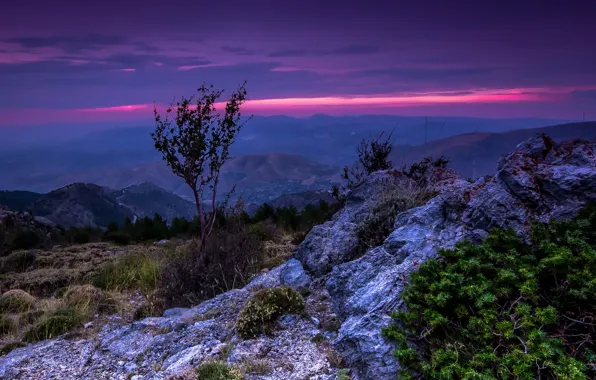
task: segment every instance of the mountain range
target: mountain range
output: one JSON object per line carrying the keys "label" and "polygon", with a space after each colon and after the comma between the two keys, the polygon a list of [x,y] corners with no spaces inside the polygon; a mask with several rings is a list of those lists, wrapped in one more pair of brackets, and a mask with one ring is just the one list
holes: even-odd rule
{"label": "mountain range", "polygon": [[479,176],[495,174],[496,163],[503,154],[514,150],[519,143],[538,133],[545,133],[557,141],[579,138],[590,140],[596,138],[596,122],[580,122],[536,128],[515,130],[499,133],[468,133],[430,142],[424,145],[413,146],[409,145],[398,145],[393,147],[391,159],[395,166],[409,165],[427,156],[438,157],[442,155],[449,159],[449,167],[459,172],[462,176],[475,178]]}
{"label": "mountain range", "polygon": [[[466,133],[492,133],[559,124],[563,121],[543,119],[489,119],[458,117],[409,117],[374,115],[336,117],[316,115],[308,118],[294,118],[285,116],[255,117],[244,126],[231,150],[236,160],[225,169],[230,172],[224,175],[226,182],[242,177],[236,192],[246,196],[258,196],[257,201],[275,198],[283,193],[316,190],[334,180],[331,172],[337,173],[342,166],[349,164],[355,159],[355,147],[364,138],[376,137],[381,131],[392,131],[392,142],[398,146],[415,146]],[[119,128],[114,125],[49,125],[17,129],[3,128],[0,132],[0,189],[33,191],[45,193],[74,182],[96,183],[107,187],[122,188],[148,181],[184,197],[189,197],[184,184],[170,174],[154,147],[150,134],[152,127],[137,127],[129,123],[122,123]],[[267,185],[273,181],[274,187],[279,188],[278,180],[284,183],[291,180],[292,186],[267,194]],[[323,177],[323,184],[313,180]],[[313,173],[303,173],[307,167]]]}
{"label": "mountain range", "polygon": [[[340,182],[341,167],[355,160],[355,148],[361,139],[378,135],[382,130],[393,131],[394,148],[391,157],[394,166],[408,165],[427,156],[446,156],[450,161],[450,166],[467,178],[494,173],[495,163],[502,154],[513,150],[518,143],[537,133],[547,133],[558,141],[577,137],[596,138],[596,122],[590,122],[547,125],[553,121],[539,119],[403,118],[392,116],[335,117],[317,115],[306,119],[283,117],[256,118],[243,129],[235,145],[232,159],[222,168],[219,196],[221,200],[236,184],[235,197],[242,197],[250,210],[265,202],[283,204],[288,194],[300,194],[295,199],[298,206],[310,198],[304,194],[312,193],[324,199],[332,184]],[[28,208],[43,216],[71,225],[86,223],[101,225],[109,218],[120,220],[127,216],[151,216],[156,212],[170,220],[173,216],[192,216],[195,209],[189,187],[171,172],[153,148],[149,128],[130,127],[95,131],[66,142],[62,141],[32,148],[25,146],[0,151],[0,188],[20,191],[0,192],[0,204],[11,203],[14,209]],[[99,216],[85,211],[97,204],[103,205]],[[93,199],[79,207],[72,201],[80,197]],[[77,215],[71,220],[64,215]]]}
{"label": "mountain range", "polygon": [[75,183],[57,189],[45,194],[17,191],[5,191],[0,193],[0,205],[16,211],[25,211],[37,217],[42,217],[58,225],[65,227],[105,227],[112,222],[122,223],[127,218],[133,220],[137,218],[152,217],[157,214],[169,220],[175,217],[184,217],[191,220],[196,214],[195,204],[164,190],[153,184],[146,182],[119,190],[111,189],[90,183]]}
{"label": "mountain range", "polygon": [[[0,206],[16,212],[27,213],[34,217],[40,217],[57,225],[68,228],[77,227],[95,227],[106,228],[111,222],[122,223],[127,217],[133,221],[139,218],[152,217],[157,214],[169,221],[177,217],[182,217],[191,221],[196,215],[196,208],[195,204],[163,189],[149,181],[118,190],[89,183],[75,183],[57,189],[45,194],[21,191],[0,191]],[[293,206],[300,210],[310,204],[318,204],[320,199],[333,204],[335,200],[327,189],[297,193],[285,194],[268,202],[274,207],[284,207]],[[249,203],[244,208],[252,215],[261,204]],[[206,204],[203,209],[208,210],[210,206]]]}

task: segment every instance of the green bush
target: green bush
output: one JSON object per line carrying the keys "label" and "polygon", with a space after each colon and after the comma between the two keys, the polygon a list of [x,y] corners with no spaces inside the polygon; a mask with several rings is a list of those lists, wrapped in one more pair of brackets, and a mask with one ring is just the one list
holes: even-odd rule
{"label": "green bush", "polygon": [[287,314],[304,313],[305,309],[305,305],[302,296],[289,286],[261,290],[254,294],[253,298],[244,306],[239,315],[236,325],[236,331],[240,337],[246,339],[253,338],[262,333],[270,333],[272,329],[273,324],[279,316]]}
{"label": "green bush", "polygon": [[197,380],[242,380],[243,376],[236,370],[229,368],[225,362],[210,362],[199,365],[196,370]]}
{"label": "green bush", "polygon": [[512,232],[494,231],[481,246],[466,242],[458,244],[455,249],[440,251],[441,260],[431,260],[421,265],[418,272],[412,274],[408,285],[402,294],[406,308],[395,313],[394,317],[399,323],[384,330],[385,335],[397,340],[398,348],[395,353],[404,369],[400,378],[434,379],[595,379],[596,373],[596,207],[587,207],[574,221],[554,222],[534,225],[531,245],[527,245]]}

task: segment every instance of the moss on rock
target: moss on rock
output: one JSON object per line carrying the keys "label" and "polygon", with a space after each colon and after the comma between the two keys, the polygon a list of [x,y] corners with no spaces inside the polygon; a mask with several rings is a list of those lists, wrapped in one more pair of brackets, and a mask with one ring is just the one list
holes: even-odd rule
{"label": "moss on rock", "polygon": [[305,305],[303,297],[291,287],[286,286],[260,290],[248,302],[241,311],[238,318],[236,326],[236,331],[241,338],[248,339],[253,338],[262,333],[270,333],[273,324],[280,315],[302,313],[305,311]]}

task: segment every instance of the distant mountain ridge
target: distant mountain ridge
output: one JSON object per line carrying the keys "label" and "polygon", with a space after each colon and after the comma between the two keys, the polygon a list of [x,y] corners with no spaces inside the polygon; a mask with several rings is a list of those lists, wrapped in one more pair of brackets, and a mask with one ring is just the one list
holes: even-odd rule
{"label": "distant mountain ridge", "polygon": [[51,221],[64,227],[105,227],[112,222],[123,222],[127,217],[133,219],[135,215],[129,207],[120,204],[109,195],[106,188],[91,183],[73,183],[73,184],[60,188],[43,195],[26,208],[34,215],[44,217]]}
{"label": "distant mountain ridge", "polygon": [[[331,183],[340,182],[339,168],[321,164],[300,155],[275,152],[263,154],[240,155],[231,158],[221,170],[219,196],[223,196],[236,184],[236,196],[242,196],[248,202],[261,203],[284,194],[329,188]],[[108,170],[96,170],[68,172],[62,175],[53,175],[45,174],[29,177],[20,187],[44,193],[71,183],[91,183],[114,189],[121,189],[149,182],[171,193],[192,201],[192,193],[182,179],[173,174],[163,161],[155,161],[127,167]]]}
{"label": "distant mountain ridge", "polygon": [[196,215],[196,208],[195,204],[167,191],[160,187],[150,182],[145,182],[119,190],[109,191],[108,195],[117,201],[119,204],[124,205],[133,211],[134,215],[140,218],[147,217],[152,217],[157,214],[169,221],[177,217],[183,217],[189,220],[193,219]]}
{"label": "distant mountain ridge", "polygon": [[4,206],[9,209],[15,211],[21,211],[25,210],[27,206],[37,199],[44,195],[44,194],[27,191],[0,191],[0,206]]}
{"label": "distant mountain ridge", "polygon": [[[120,124],[110,123],[109,129],[101,125],[49,125],[44,127],[0,130],[0,145],[0,189],[37,191],[44,193],[73,182],[100,183],[100,173],[109,173],[160,161],[162,156],[154,149],[150,133],[154,129],[150,126],[140,126],[125,122]],[[355,148],[361,139],[375,136],[382,131],[393,131],[394,144],[415,145],[465,133],[480,132],[495,132],[537,127],[562,123],[553,120],[532,118],[512,119],[490,119],[463,117],[406,117],[386,115],[369,115],[338,117],[316,115],[307,118],[296,118],[284,116],[255,117],[242,129],[231,151],[232,156],[259,155],[275,151],[301,156],[321,164],[339,167],[351,163],[355,157]],[[143,178],[142,180],[118,185],[122,188],[148,180],[170,191],[177,192],[161,183],[155,178]],[[71,141],[64,141],[65,136],[71,136]],[[310,189],[297,189],[303,192]]]}
{"label": "distant mountain ridge", "polygon": [[430,142],[425,145],[411,146],[395,145],[391,157],[394,166],[408,165],[418,161],[427,156],[438,157],[442,155],[449,159],[449,167],[457,171],[464,177],[475,177],[494,174],[496,167],[496,163],[503,154],[514,150],[519,143],[539,133],[545,133],[558,142],[565,140],[580,138],[591,140],[596,138],[596,122],[583,122],[563,124],[537,128],[516,130],[499,133],[468,133]]}
{"label": "distant mountain ridge", "polygon": [[[168,220],[178,217],[192,219],[196,214],[196,205],[151,183],[146,182],[118,190],[105,187],[90,183],[74,183],[57,189],[45,194],[16,192],[7,191],[0,193],[0,200],[5,199],[12,200],[17,197],[28,197],[32,199],[30,203],[4,202],[0,203],[16,211],[26,211],[37,217],[42,217],[54,223],[68,228],[75,227],[106,227],[110,222],[122,223],[127,217],[132,220],[136,218],[151,217],[158,214]],[[5,204],[10,203],[13,207]]]}

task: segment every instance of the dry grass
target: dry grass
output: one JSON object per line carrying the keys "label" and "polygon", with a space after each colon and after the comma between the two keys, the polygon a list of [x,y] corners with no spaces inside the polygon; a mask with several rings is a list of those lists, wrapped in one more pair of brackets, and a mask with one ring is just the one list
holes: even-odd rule
{"label": "dry grass", "polygon": [[[69,285],[83,283],[99,274],[105,266],[124,256],[137,254],[155,257],[167,255],[173,248],[169,246],[141,245],[132,245],[124,247],[108,243],[89,243],[91,244],[76,245],[64,247],[55,247],[49,250],[35,250],[27,251],[29,256],[35,256],[33,263],[25,268],[8,271],[0,275],[0,291],[3,292],[10,289],[23,289],[37,296],[51,296],[55,290]],[[12,255],[23,255],[22,251],[17,251],[2,260],[11,260]]]}
{"label": "dry grass", "polygon": [[266,375],[272,372],[272,366],[270,362],[266,360],[260,359],[250,359],[246,358],[239,364],[245,374],[258,375]]}
{"label": "dry grass", "polygon": [[35,300],[35,298],[28,293],[20,289],[15,289],[4,292],[0,297],[0,313],[16,313],[25,312],[31,309]]}
{"label": "dry grass", "polygon": [[[0,351],[4,354],[21,345],[23,341],[32,342],[54,337],[66,333],[84,337],[91,337],[100,330],[109,315],[116,313],[131,321],[136,314],[160,315],[163,310],[163,304],[155,293],[161,258],[185,253],[186,247],[145,245],[117,246],[105,242],[64,247],[55,247],[49,250],[36,250],[15,252],[8,257],[10,265],[5,265],[7,257],[3,258],[3,272],[0,276],[0,290],[7,291],[0,299]],[[93,279],[98,280],[107,289],[101,289],[88,283]]]}
{"label": "dry grass", "polygon": [[195,370],[193,369],[188,369],[184,371],[179,373],[170,375],[165,378],[165,380],[197,380],[197,374]]}
{"label": "dry grass", "polygon": [[437,194],[412,182],[406,182],[399,186],[392,184],[384,186],[379,196],[367,217],[362,220],[358,227],[358,239],[359,243],[356,249],[356,256],[363,255],[366,251],[379,245],[387,238],[393,229],[396,216],[402,212],[425,204]]}

